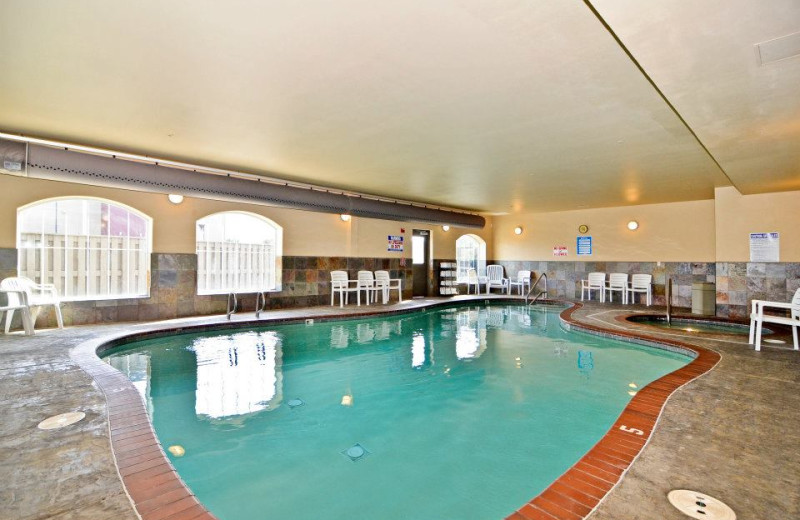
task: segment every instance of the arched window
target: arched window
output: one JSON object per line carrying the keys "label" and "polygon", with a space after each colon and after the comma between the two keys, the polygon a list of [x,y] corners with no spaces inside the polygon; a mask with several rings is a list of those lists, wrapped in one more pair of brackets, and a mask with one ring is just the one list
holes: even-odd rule
{"label": "arched window", "polygon": [[77,300],[141,297],[149,295],[149,287],[152,219],[134,209],[112,201],[88,197],[47,199],[19,208],[17,214],[18,274],[38,282],[55,285],[62,299]]}
{"label": "arched window", "polygon": [[273,291],[280,291],[282,244],[282,228],[267,218],[251,213],[232,211],[214,214],[197,221],[196,228],[196,238],[198,262],[198,294],[216,294]]}
{"label": "arched window", "polygon": [[459,237],[456,241],[457,280],[460,282],[466,282],[468,269],[475,269],[479,275],[485,275],[486,263],[486,248],[485,241],[476,235],[468,234]]}

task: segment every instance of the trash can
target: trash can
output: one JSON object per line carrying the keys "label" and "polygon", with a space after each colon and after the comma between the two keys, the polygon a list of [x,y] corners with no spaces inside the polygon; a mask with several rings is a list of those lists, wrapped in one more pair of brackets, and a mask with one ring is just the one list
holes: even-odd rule
{"label": "trash can", "polygon": [[715,304],[716,300],[716,292],[714,283],[707,283],[692,283],[692,314],[711,316],[716,314]]}

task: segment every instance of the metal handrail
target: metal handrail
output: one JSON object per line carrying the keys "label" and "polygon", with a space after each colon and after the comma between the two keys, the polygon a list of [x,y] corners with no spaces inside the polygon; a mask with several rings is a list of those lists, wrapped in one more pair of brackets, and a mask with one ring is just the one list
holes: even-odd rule
{"label": "metal handrail", "polygon": [[266,307],[266,292],[258,292],[256,300],[255,317],[258,318],[261,312],[264,312]]}
{"label": "metal handrail", "polygon": [[227,297],[227,303],[226,316],[228,320],[231,320],[231,315],[236,313],[237,305],[237,298],[235,293],[229,293]]}
{"label": "metal handrail", "polygon": [[[531,286],[526,295],[525,299],[526,305],[533,305],[543,294],[546,298],[548,292],[547,283],[548,279],[546,273],[543,272],[537,277],[535,281]],[[544,279],[544,290],[540,292],[528,303],[528,299],[530,295],[537,286],[542,279]]]}
{"label": "metal handrail", "polygon": [[668,278],[666,289],[666,318],[668,326],[671,325],[672,303],[671,301],[672,297],[672,279]]}

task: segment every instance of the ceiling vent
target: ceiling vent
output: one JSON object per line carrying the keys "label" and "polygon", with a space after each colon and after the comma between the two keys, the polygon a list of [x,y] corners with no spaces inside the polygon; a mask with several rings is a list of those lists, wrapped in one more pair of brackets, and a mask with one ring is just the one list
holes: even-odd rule
{"label": "ceiling vent", "polygon": [[800,32],[784,36],[779,38],[756,44],[755,47],[758,61],[760,65],[764,65],[768,63],[795,57],[800,55]]}

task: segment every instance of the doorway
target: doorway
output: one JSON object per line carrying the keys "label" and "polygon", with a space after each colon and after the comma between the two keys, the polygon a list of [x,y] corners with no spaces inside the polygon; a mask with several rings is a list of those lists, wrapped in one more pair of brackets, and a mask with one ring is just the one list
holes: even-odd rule
{"label": "doorway", "polygon": [[413,229],[412,238],[412,275],[413,279],[412,296],[428,296],[428,278],[430,259],[430,231]]}

